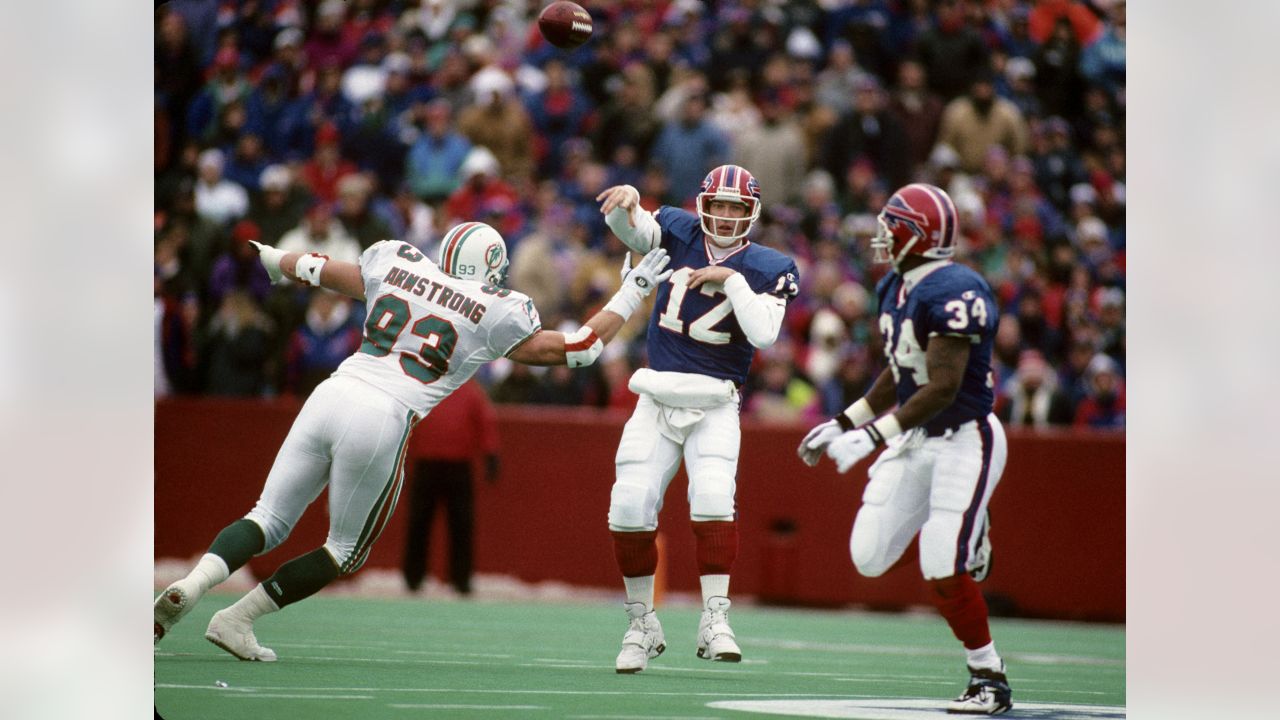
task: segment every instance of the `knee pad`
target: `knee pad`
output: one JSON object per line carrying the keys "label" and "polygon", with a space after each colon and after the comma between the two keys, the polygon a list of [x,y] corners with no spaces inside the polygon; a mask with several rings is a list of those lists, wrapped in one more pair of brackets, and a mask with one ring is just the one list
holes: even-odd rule
{"label": "knee pad", "polygon": [[256,506],[244,517],[259,526],[263,532],[264,540],[264,546],[259,554],[264,554],[281,544],[289,535],[292,529],[290,525],[269,510],[260,506]]}
{"label": "knee pad", "polygon": [[622,531],[653,530],[657,529],[658,502],[656,491],[647,485],[627,481],[620,477],[611,490],[611,499],[608,517],[608,522],[610,529]]}
{"label": "knee pad", "polygon": [[695,521],[732,520],[735,516],[735,482],[732,475],[712,474],[699,476],[695,482],[691,477],[690,515]]}

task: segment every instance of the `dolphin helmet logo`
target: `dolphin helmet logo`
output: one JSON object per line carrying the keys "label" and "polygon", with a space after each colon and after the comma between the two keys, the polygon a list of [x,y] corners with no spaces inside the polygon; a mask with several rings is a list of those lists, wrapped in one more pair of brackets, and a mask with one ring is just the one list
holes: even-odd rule
{"label": "dolphin helmet logo", "polygon": [[498,243],[493,243],[488,246],[485,253],[485,261],[488,268],[497,268],[501,265],[504,253],[503,249]]}

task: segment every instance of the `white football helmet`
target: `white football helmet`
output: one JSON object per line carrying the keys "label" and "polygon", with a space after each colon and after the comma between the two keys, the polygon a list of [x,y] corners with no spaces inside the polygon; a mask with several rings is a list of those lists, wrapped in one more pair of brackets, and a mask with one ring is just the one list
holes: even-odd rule
{"label": "white football helmet", "polygon": [[[761,213],[761,191],[758,183],[752,174],[744,168],[734,165],[722,165],[712,170],[704,179],[696,199],[696,204],[703,232],[719,247],[729,247],[739,242],[748,235]],[[717,200],[737,203],[747,207],[746,217],[732,218],[714,215],[710,211],[710,203]],[[717,220],[729,220],[733,222],[733,230],[727,235],[719,235],[716,230]]]}
{"label": "white football helmet", "polygon": [[438,264],[443,272],[457,278],[477,281],[496,286],[501,285],[505,279],[509,263],[506,245],[501,235],[489,225],[479,222],[466,222],[451,228],[446,234],[440,246]]}

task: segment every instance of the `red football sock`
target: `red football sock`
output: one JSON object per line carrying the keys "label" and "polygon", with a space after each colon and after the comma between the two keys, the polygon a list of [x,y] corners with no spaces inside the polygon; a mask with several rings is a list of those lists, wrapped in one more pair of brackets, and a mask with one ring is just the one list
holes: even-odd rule
{"label": "red football sock", "polygon": [[699,575],[722,574],[729,574],[738,551],[738,529],[736,521],[691,522],[696,539],[697,557]]}
{"label": "red football sock", "polygon": [[612,531],[615,556],[619,568],[624,577],[641,577],[655,575],[658,559],[655,531],[628,532]]}
{"label": "red football sock", "polygon": [[991,640],[988,622],[988,610],[984,599],[975,581],[967,573],[929,581],[931,600],[948,623],[954,634],[967,649],[977,649],[989,644]]}

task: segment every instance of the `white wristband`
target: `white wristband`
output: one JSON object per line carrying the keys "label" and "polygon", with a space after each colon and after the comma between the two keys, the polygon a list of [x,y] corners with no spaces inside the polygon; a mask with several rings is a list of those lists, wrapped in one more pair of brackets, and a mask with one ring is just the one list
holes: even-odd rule
{"label": "white wristband", "polygon": [[871,437],[877,446],[883,445],[892,438],[902,434],[903,430],[900,423],[893,414],[887,414],[864,428]]}
{"label": "white wristband", "polygon": [[295,274],[300,281],[317,287],[321,286],[320,277],[322,266],[329,260],[327,256],[314,253],[306,253],[299,258],[295,266]]}
{"label": "white wristband", "polygon": [[846,408],[843,412],[846,417],[853,423],[854,427],[859,427],[874,420],[876,416],[869,403],[865,398],[862,398]]}
{"label": "white wristband", "polygon": [[625,282],[622,287],[609,301],[602,310],[613,312],[621,316],[625,322],[639,307],[645,296],[631,284]]}

